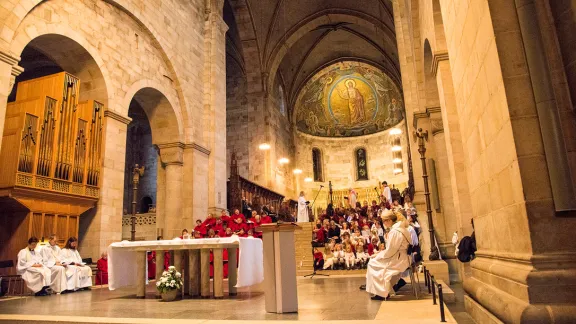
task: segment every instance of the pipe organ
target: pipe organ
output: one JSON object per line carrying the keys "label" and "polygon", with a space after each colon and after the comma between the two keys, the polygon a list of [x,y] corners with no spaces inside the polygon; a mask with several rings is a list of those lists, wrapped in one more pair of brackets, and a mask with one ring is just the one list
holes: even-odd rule
{"label": "pipe organ", "polygon": [[59,73],[18,83],[16,101],[8,104],[7,108],[0,159],[1,163],[0,178],[0,222],[6,224],[0,232],[0,259],[14,259],[18,250],[24,247],[28,238],[34,235],[40,239],[54,233],[58,235],[62,243],[70,236],[78,236],[79,215],[96,205],[101,177],[103,128],[104,124],[104,104],[94,100],[79,102],[80,80],[68,72]]}

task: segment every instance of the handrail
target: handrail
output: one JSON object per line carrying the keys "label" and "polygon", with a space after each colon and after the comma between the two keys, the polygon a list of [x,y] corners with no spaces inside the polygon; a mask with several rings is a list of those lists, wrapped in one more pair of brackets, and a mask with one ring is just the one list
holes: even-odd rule
{"label": "handrail", "polygon": [[440,310],[440,314],[441,322],[446,322],[445,316],[444,301],[443,294],[442,285],[437,282],[433,275],[431,275],[424,265],[425,284],[428,288],[428,292],[432,294],[433,300],[433,305],[437,305],[436,298],[436,288],[438,292],[438,302]]}

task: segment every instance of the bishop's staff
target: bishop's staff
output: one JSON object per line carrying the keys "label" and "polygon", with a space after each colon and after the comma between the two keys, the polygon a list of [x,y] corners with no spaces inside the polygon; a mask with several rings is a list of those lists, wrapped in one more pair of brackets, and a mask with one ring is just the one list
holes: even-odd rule
{"label": "bishop's staff", "polygon": [[135,166],[132,173],[133,173],[133,194],[132,205],[131,228],[131,241],[135,241],[135,235],[136,231],[135,227],[136,223],[136,202],[138,186],[140,177],[144,175],[145,166],[139,167],[139,165],[135,163]]}

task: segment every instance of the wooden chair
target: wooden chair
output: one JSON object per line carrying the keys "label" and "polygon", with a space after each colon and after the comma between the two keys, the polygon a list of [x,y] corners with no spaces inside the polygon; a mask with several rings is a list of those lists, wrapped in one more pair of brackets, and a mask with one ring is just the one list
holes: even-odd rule
{"label": "wooden chair", "polygon": [[[2,285],[3,281],[8,281],[7,288],[5,295],[8,296],[24,296],[24,283],[20,275],[0,275],[0,288]],[[0,261],[0,269],[6,269],[13,268],[14,264],[13,260],[6,260],[4,261]],[[16,292],[17,287],[19,287],[18,294]]]}

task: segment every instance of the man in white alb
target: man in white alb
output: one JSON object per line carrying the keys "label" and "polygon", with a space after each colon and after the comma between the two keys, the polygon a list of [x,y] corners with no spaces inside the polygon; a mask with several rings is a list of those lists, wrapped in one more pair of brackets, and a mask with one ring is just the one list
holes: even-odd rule
{"label": "man in white alb", "polygon": [[[60,255],[61,251],[60,247],[56,244],[57,238],[55,234],[49,236],[49,245],[42,248],[42,252],[43,264],[51,270],[51,288],[58,293],[64,292],[67,290],[74,290],[74,283],[75,281],[73,269],[67,269],[67,266],[62,264],[60,261]],[[68,277],[67,272],[71,272],[72,276]]]}
{"label": "man in white alb", "polygon": [[383,191],[383,195],[385,199],[386,197],[386,202],[392,205],[393,201],[392,200],[391,190],[390,187],[388,187],[387,181],[383,181],[382,183],[384,188]]}
{"label": "man in white alb", "polygon": [[28,241],[28,246],[20,251],[18,255],[17,273],[21,275],[28,288],[38,296],[45,296],[51,294],[46,290],[49,288],[51,279],[51,270],[43,265],[42,255],[39,248],[37,248],[38,240],[36,237],[31,237]]}
{"label": "man in white alb", "polygon": [[304,196],[304,191],[301,191],[298,200],[298,207],[297,222],[309,222],[307,201]]}
{"label": "man in white alb", "polygon": [[78,280],[76,280],[74,289],[84,289],[89,290],[92,285],[92,271],[90,267],[85,265],[82,261],[82,259],[77,249],[78,240],[74,237],[70,237],[67,241],[65,247],[61,250],[60,257],[61,262],[74,271],[77,276]]}

